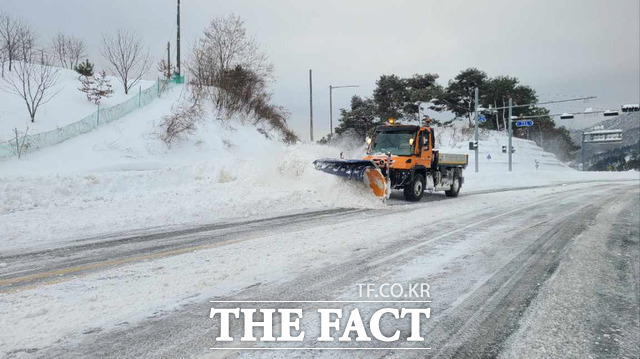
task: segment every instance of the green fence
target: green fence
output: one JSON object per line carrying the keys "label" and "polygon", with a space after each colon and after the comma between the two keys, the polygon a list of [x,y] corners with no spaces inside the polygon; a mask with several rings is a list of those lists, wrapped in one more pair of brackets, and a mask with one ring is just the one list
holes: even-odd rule
{"label": "green fence", "polygon": [[[43,148],[55,145],[84,133],[90,132],[100,126],[111,122],[117,120],[133,111],[150,103],[169,87],[169,82],[165,80],[159,80],[152,86],[139,92],[137,96],[133,96],[129,100],[114,106],[105,108],[101,108],[90,115],[78,121],[57,129],[49,131],[26,136],[21,153],[24,154],[33,152]],[[0,158],[5,158],[17,156],[17,150],[16,139],[0,144]],[[22,145],[23,137],[20,136],[19,140]]]}

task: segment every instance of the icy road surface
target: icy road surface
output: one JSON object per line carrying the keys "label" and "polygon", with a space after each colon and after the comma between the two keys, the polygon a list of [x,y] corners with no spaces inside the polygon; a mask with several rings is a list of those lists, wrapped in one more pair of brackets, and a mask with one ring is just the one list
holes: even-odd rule
{"label": "icy road surface", "polygon": [[[338,209],[161,231],[122,234],[117,238],[97,237],[71,243],[62,248],[0,255],[0,357],[33,358],[109,357],[126,358],[192,357],[296,357],[325,358],[348,357],[368,358],[441,357],[639,357],[639,253],[640,189],[638,181],[580,183],[538,188],[467,192],[452,200],[439,194],[426,195],[420,203],[406,203],[394,197],[385,209]],[[357,283],[430,283],[431,318],[423,321],[424,342],[406,343],[409,322],[382,320],[383,331],[404,329],[400,342],[317,342],[318,322],[302,321],[307,340],[294,346],[389,347],[383,350],[315,351],[211,350],[220,331],[209,315],[213,300],[286,300],[297,301],[360,300]],[[382,307],[375,303],[330,305],[358,310],[364,315]],[[237,340],[230,345],[251,348],[278,347],[279,343],[241,343]],[[321,306],[315,302],[287,306],[311,311]],[[432,348],[428,350],[398,350],[393,347]]]}

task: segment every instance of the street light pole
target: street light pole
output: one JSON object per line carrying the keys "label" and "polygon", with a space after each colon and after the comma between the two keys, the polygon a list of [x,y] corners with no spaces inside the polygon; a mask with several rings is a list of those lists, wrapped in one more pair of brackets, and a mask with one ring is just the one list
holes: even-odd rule
{"label": "street light pole", "polygon": [[333,89],[344,88],[348,88],[359,87],[359,85],[352,85],[338,86],[334,86],[330,85],[329,87],[330,93],[330,134],[333,135],[333,119],[332,100],[332,93]]}
{"label": "street light pole", "polygon": [[332,96],[333,86],[330,85],[329,87],[330,93],[330,136],[334,135],[333,134],[333,119],[332,100]]}
{"label": "street light pole", "polygon": [[314,141],[313,132],[313,110],[312,89],[312,71],[310,68],[309,73],[309,80],[310,100],[310,141],[312,142]]}

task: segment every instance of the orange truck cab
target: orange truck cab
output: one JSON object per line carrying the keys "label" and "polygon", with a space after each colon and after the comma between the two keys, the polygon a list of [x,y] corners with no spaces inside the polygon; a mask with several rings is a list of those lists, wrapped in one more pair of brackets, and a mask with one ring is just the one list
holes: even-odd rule
{"label": "orange truck cab", "polygon": [[428,126],[390,124],[377,127],[373,136],[367,139],[369,145],[367,153],[363,160],[371,161],[378,166],[382,173],[388,180],[391,189],[403,189],[405,200],[414,201],[420,201],[425,189],[436,190],[444,190],[446,195],[450,197],[456,197],[464,181],[463,172],[468,163],[468,154],[446,154],[434,149],[435,139],[434,129]]}

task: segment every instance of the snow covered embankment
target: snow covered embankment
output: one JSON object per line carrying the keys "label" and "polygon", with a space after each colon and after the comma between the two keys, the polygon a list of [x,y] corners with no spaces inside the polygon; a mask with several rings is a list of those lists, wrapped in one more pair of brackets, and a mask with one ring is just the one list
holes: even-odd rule
{"label": "snow covered embankment", "polygon": [[318,157],[336,156],[337,149],[305,144],[286,147],[281,142],[267,139],[252,126],[233,122],[212,121],[201,123],[197,134],[169,149],[157,138],[157,124],[183,94],[183,89],[179,87],[167,93],[165,98],[93,132],[33,154],[22,160],[13,159],[0,162],[0,250],[11,250],[57,246],[69,240],[108,233],[162,226],[195,225],[229,218],[270,216],[287,213],[339,207],[378,207],[380,203],[366,194],[360,186],[342,183],[339,179],[315,171],[311,162]]}
{"label": "snow covered embankment", "polygon": [[[296,212],[342,207],[385,208],[362,187],[314,170],[312,163],[315,158],[338,157],[341,148],[306,144],[285,146],[281,142],[267,139],[252,126],[235,121],[211,121],[200,123],[197,134],[169,149],[157,138],[158,122],[183,95],[184,88],[178,87],[147,107],[95,131],[39,152],[28,155],[26,159],[0,160],[0,251],[59,246],[69,240],[117,232],[157,227],[194,225],[241,217],[265,217]],[[564,181],[638,178],[638,174],[584,174],[565,167],[550,154],[543,152],[529,141],[515,140],[514,172],[507,173],[506,154],[501,154],[501,146],[506,142],[504,134],[489,132],[481,142],[480,173],[474,173],[472,154],[462,193],[497,188],[553,184]],[[443,151],[469,152],[463,135],[450,130],[439,130],[439,143]],[[363,148],[346,153],[347,158],[358,158],[364,153]],[[539,159],[541,166],[537,171],[534,166],[534,159]]]}

